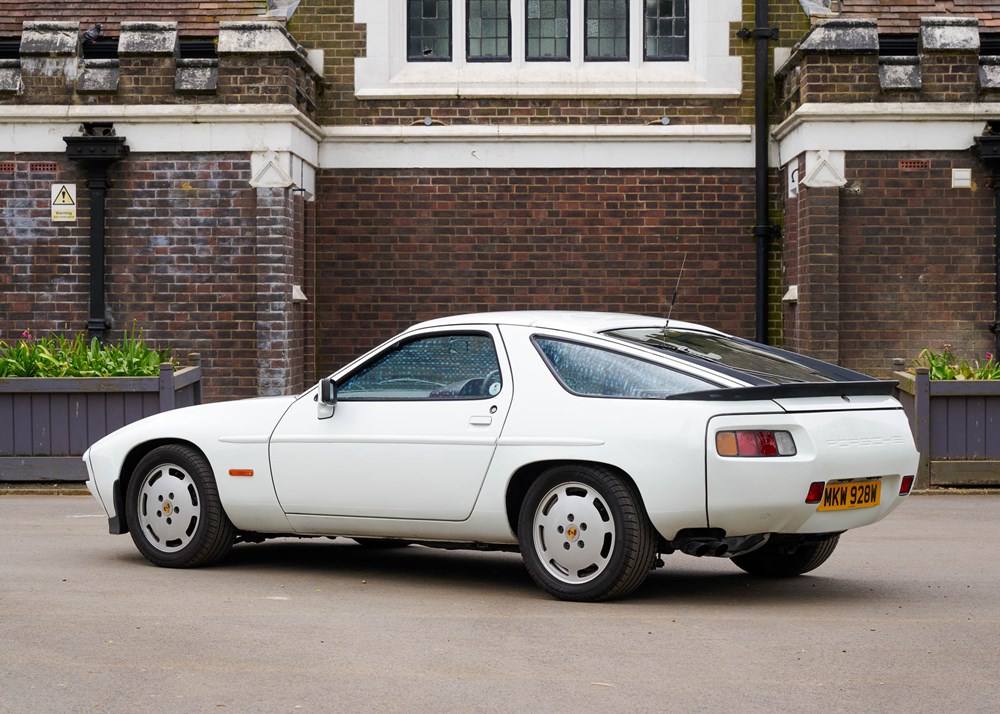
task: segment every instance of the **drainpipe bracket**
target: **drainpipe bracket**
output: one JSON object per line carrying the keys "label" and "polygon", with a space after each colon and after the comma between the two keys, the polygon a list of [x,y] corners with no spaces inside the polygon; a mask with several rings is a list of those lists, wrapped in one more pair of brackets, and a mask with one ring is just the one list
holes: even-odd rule
{"label": "drainpipe bracket", "polygon": [[779,35],[778,28],[772,28],[764,27],[751,29],[746,27],[741,27],[737,32],[737,36],[741,39],[766,39],[779,40]]}

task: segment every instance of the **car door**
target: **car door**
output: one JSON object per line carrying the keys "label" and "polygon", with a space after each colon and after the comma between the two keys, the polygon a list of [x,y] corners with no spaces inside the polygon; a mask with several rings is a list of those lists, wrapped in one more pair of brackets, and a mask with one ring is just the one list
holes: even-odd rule
{"label": "car door", "polygon": [[270,441],[270,457],[277,496],[285,513],[296,514],[455,521],[467,518],[475,503],[507,415],[513,392],[507,358],[495,326],[461,330],[447,329],[430,330],[399,340],[346,374],[337,375],[337,402],[332,418],[320,418],[317,402],[308,395],[294,404],[279,423]]}

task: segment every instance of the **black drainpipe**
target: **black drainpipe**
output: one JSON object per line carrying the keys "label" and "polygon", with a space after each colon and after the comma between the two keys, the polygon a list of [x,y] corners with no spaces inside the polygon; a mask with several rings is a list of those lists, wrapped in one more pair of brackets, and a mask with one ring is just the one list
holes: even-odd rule
{"label": "black drainpipe", "polygon": [[995,354],[1000,355],[1000,121],[992,121],[987,124],[985,132],[982,136],[975,137],[974,151],[991,172],[993,181],[994,195],[994,222],[995,306],[994,321],[987,326],[993,334],[995,343]]}
{"label": "black drainpipe", "polygon": [[89,315],[87,326],[89,338],[97,337],[102,343],[109,325],[106,316],[105,285],[105,200],[109,184],[107,176],[109,166],[129,153],[129,147],[125,144],[126,138],[115,136],[112,124],[84,123],[83,136],[65,137],[67,159],[80,163],[85,172],[90,202],[90,284]]}
{"label": "black drainpipe", "polygon": [[767,0],[757,0],[755,7],[755,29],[742,28],[737,35],[743,39],[755,38],[754,94],[755,92],[755,225],[753,229],[756,255],[755,338],[758,343],[767,343],[768,309],[768,257],[773,230],[769,221],[769,129],[768,88],[770,79],[768,69],[769,41],[777,38],[777,30],[768,27],[769,4]]}

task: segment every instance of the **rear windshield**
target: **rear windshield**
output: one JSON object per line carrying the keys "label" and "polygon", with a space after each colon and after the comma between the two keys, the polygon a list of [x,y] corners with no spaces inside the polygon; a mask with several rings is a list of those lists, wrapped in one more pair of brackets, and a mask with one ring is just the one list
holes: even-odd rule
{"label": "rear windshield", "polygon": [[692,331],[650,327],[616,330],[604,334],[711,364],[757,378],[754,382],[764,381],[774,383],[819,382],[840,381],[851,378],[852,374],[838,367],[773,348],[724,335]]}

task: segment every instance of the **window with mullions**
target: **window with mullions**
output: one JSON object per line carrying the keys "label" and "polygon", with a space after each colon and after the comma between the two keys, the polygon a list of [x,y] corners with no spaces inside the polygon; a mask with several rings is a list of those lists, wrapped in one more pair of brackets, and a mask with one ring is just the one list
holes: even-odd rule
{"label": "window with mullions", "polygon": [[688,41],[689,32],[688,4],[687,0],[645,0],[645,8],[644,59],[648,61],[687,61],[689,52]]}
{"label": "window with mullions", "polygon": [[451,10],[452,0],[408,0],[407,9],[407,56],[409,61],[450,61],[452,57],[452,15]]}
{"label": "window with mullions", "polygon": [[467,60],[471,62],[511,61],[511,23],[510,0],[467,0]]}
{"label": "window with mullions", "polygon": [[585,0],[585,61],[627,61],[629,57],[628,49],[629,41],[628,25],[629,21],[628,0]]}
{"label": "window with mullions", "polygon": [[735,97],[743,92],[745,58],[730,50],[733,23],[745,22],[745,0],[353,0],[356,22],[365,28],[366,47],[354,64],[354,93],[359,100],[396,98],[569,97]]}
{"label": "window with mullions", "polygon": [[570,57],[570,45],[569,41],[570,21],[569,0],[527,0],[526,5],[525,30],[526,46],[525,58],[529,61],[568,61]]}

